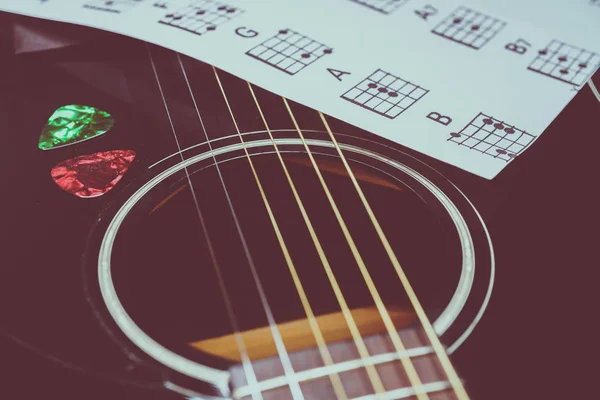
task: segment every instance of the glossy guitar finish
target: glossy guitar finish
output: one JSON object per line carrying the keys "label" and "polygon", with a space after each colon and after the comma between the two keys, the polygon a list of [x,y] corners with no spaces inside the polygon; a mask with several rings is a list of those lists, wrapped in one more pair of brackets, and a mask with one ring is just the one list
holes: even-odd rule
{"label": "glossy guitar finish", "polygon": [[[433,398],[455,398],[445,372],[413,312],[410,301],[318,113],[291,103],[291,115],[281,98],[255,87],[256,101],[246,83],[219,70],[220,87],[211,66],[129,39],[116,38],[96,43],[93,52],[86,49],[25,57],[15,61],[15,82],[5,82],[6,93],[14,93],[19,100],[11,104],[3,97],[12,128],[26,133],[10,138],[15,151],[4,158],[10,165],[26,164],[7,179],[16,197],[9,198],[6,217],[11,230],[7,262],[13,272],[2,295],[18,306],[6,311],[10,332],[50,354],[62,356],[87,371],[140,384],[161,387],[186,395],[251,398],[247,372],[252,367],[258,380],[266,382],[263,398],[292,398],[294,380],[307,398],[338,398],[331,376],[339,376],[348,398],[373,398],[377,386],[361,360],[360,347],[344,315],[316,324],[344,328],[320,347],[317,340],[305,343],[285,334],[285,324],[295,321],[310,333],[314,333],[277,235],[245,153],[249,154],[314,316],[333,315],[343,309],[298,204],[274,146],[275,142],[350,310],[376,309],[377,305],[407,314],[407,319],[394,320],[423,384],[421,389]],[[493,291],[494,259],[491,241],[483,222],[504,216],[496,225],[501,238],[515,237],[522,219],[506,220],[510,213],[497,206],[514,183],[507,177],[490,183],[448,167],[335,120],[328,120],[339,144],[442,343],[446,345],[468,390],[485,399],[494,396],[480,381],[483,367],[504,368],[468,349]],[[114,189],[97,199],[79,199],[61,190],[53,183],[49,170],[63,160],[112,149],[134,149],[137,159]],[[99,137],[44,153],[35,146],[48,115],[64,104],[84,104],[108,111],[117,121],[113,129]],[[390,333],[382,324],[357,326],[389,399],[410,397],[412,385]],[[266,349],[256,357],[227,357],[217,351],[200,351],[200,342],[243,335],[266,328],[267,334],[279,330],[296,379],[285,379],[286,360],[272,335],[265,335]],[[294,120],[300,129],[383,301],[374,300],[307,152]],[[486,339],[475,339],[479,346],[490,349],[500,340],[494,316],[489,318]],[[504,263],[515,261],[504,243]],[[322,358],[324,349],[332,355],[332,366]],[[267,129],[256,104],[264,111]],[[255,270],[249,266],[246,244]],[[466,191],[467,197],[444,174]],[[41,58],[50,66],[38,67]],[[509,307],[508,316],[519,311]]]}

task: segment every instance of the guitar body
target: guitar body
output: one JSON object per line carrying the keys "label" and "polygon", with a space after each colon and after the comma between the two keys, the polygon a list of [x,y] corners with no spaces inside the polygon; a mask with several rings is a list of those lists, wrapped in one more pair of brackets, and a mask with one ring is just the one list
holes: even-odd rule
{"label": "guitar body", "polygon": [[[68,384],[58,371],[64,366],[81,380],[64,393],[72,397],[100,384],[101,390],[131,391],[158,398],[297,399],[300,392],[306,399],[369,398],[413,398],[450,399],[461,398],[434,342],[439,341],[472,397],[488,399],[499,393],[489,387],[510,366],[518,347],[515,330],[531,338],[544,309],[531,313],[533,287],[549,299],[547,289],[537,286],[545,279],[563,280],[552,257],[539,251],[546,235],[537,224],[545,213],[534,208],[533,202],[549,208],[565,197],[558,184],[550,189],[552,157],[542,152],[556,152],[557,134],[551,133],[493,182],[482,180],[253,86],[211,66],[138,41],[112,36],[67,49],[15,57],[7,66],[0,99],[8,149],[3,159],[6,191],[2,213],[5,228],[2,295],[9,354],[41,364],[36,371],[15,371],[16,382],[51,376],[58,394]],[[52,113],[64,105],[86,105],[109,113],[115,125],[95,138],[44,150],[38,146],[39,136]],[[377,227],[379,225],[412,289],[408,291]],[[81,164],[113,156],[109,173],[101,163],[82,169]],[[62,184],[72,172],[84,190]],[[17,342],[42,357],[22,355]],[[416,311],[412,288],[427,318]],[[555,226],[556,241],[566,236]],[[37,393],[16,384],[20,393]],[[555,212],[547,221],[563,221]]]}

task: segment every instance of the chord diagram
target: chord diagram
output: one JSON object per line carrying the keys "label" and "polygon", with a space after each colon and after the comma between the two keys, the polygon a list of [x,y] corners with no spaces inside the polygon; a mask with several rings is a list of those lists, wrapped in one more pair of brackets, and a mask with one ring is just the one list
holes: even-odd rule
{"label": "chord diagram", "polygon": [[246,54],[269,65],[289,74],[294,75],[302,70],[322,57],[333,52],[331,48],[308,37],[290,29],[282,29],[274,36],[246,52]]}
{"label": "chord diagram", "polygon": [[361,4],[384,14],[389,14],[393,12],[409,0],[350,0],[354,2]]}
{"label": "chord diagram", "polygon": [[344,99],[371,111],[391,119],[395,118],[428,93],[428,90],[391,74],[380,69],[378,69],[368,77],[353,87],[341,96]]}
{"label": "chord diagram", "polygon": [[479,113],[468,125],[459,132],[452,132],[448,140],[490,156],[504,160],[509,161],[514,158],[535,139],[535,136],[504,122],[482,113]]}
{"label": "chord diagram", "polygon": [[159,23],[177,28],[199,35],[215,30],[218,26],[245,12],[241,9],[217,1],[209,0],[199,0],[174,12],[166,14],[159,22]]}
{"label": "chord diagram", "polygon": [[432,31],[432,33],[474,49],[479,49],[492,39],[495,35],[503,29],[506,23],[500,20],[461,6],[437,25]]}
{"label": "chord diagram", "polygon": [[537,56],[527,68],[530,70],[555,79],[578,86],[584,84],[592,75],[600,63],[600,54],[594,53],[565,43],[557,40],[552,40],[547,47],[539,51]]}
{"label": "chord diagram", "polygon": [[145,0],[116,0],[112,1],[102,0],[98,0],[96,1],[91,1],[83,5],[84,9],[85,8],[115,13],[119,13],[124,12],[130,9]]}

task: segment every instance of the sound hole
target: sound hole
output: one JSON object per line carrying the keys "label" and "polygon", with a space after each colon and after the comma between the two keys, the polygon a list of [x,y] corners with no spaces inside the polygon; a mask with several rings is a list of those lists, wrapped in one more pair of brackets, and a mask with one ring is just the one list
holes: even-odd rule
{"label": "sound hole", "polygon": [[[120,230],[113,248],[111,268],[116,291],[126,311],[144,332],[170,350],[206,364],[220,365],[221,361],[208,357],[189,345],[193,342],[230,334],[233,330],[187,179],[184,173],[179,173],[160,184],[142,199],[127,217]],[[461,270],[462,253],[456,230],[446,212],[431,194],[397,170],[378,171],[385,165],[365,165],[362,160],[352,159],[351,163],[370,202],[424,306],[432,319],[447,305],[456,289]],[[220,167],[275,320],[280,323],[302,319],[306,316],[270,221],[246,160],[239,158],[220,162]],[[267,326],[267,320],[215,167],[207,164],[189,169],[197,203],[205,222],[240,332]],[[340,307],[277,158],[272,153],[253,156],[256,168],[313,311],[317,315],[339,312]],[[348,304],[351,309],[374,306],[374,302],[308,159],[304,153],[290,152],[285,154],[286,163]],[[399,280],[339,159],[335,155],[319,154],[317,159],[327,183],[387,307],[402,310],[412,310]]]}

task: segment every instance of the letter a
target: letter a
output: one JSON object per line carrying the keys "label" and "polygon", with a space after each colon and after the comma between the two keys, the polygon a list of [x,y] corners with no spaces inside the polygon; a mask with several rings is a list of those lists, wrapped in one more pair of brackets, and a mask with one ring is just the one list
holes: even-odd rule
{"label": "letter a", "polygon": [[415,10],[415,13],[423,19],[423,20],[428,21],[428,17],[436,15],[438,11],[437,8],[434,7],[428,4],[429,5],[425,5],[423,10]]}
{"label": "letter a", "polygon": [[338,81],[342,81],[342,76],[347,74],[349,75],[352,73],[343,71],[330,68],[327,68],[327,69]]}

